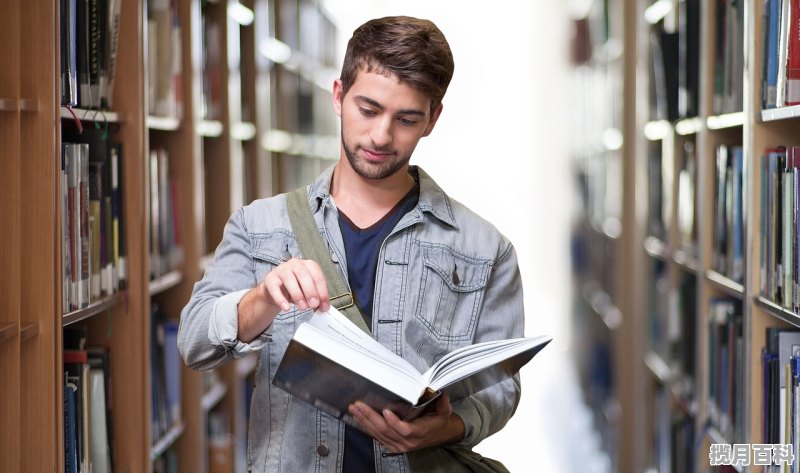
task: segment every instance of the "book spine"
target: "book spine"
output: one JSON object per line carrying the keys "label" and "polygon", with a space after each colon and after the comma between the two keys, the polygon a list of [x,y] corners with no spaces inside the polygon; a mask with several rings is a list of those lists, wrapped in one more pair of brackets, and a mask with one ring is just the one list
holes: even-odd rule
{"label": "book spine", "polygon": [[800,0],[785,0],[790,6],[789,21],[788,19],[789,27],[787,45],[786,74],[786,96],[785,103],[787,106],[800,104]]}

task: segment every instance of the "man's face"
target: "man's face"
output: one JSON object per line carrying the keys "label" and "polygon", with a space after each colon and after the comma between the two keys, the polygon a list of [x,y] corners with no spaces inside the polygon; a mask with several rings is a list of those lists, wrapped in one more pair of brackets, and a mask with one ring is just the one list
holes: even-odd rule
{"label": "man's face", "polygon": [[343,96],[341,80],[334,83],[334,109],[341,118],[342,150],[354,171],[365,179],[385,179],[407,168],[411,156],[419,140],[431,132],[441,110],[440,104],[431,116],[431,101],[426,95],[403,83],[394,75],[387,76],[361,69],[347,94]]}

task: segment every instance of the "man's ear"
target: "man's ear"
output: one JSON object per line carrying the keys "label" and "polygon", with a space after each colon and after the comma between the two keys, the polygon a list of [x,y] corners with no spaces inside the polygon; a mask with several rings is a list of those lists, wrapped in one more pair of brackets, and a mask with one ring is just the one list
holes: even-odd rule
{"label": "man's ear", "polygon": [[425,137],[429,135],[432,131],[443,109],[443,104],[439,103],[434,109],[429,122],[422,136]]}
{"label": "man's ear", "polygon": [[337,116],[341,117],[342,108],[343,92],[343,88],[341,79],[334,79],[332,100],[333,104],[333,108]]}

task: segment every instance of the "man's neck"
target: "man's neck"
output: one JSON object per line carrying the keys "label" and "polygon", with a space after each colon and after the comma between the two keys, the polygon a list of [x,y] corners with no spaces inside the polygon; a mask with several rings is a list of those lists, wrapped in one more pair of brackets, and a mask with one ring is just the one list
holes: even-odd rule
{"label": "man's neck", "polygon": [[362,228],[366,228],[379,220],[397,204],[415,185],[415,180],[408,172],[408,167],[405,167],[388,178],[382,179],[366,179],[359,175],[346,163],[340,161],[334,170],[331,185],[331,195],[335,201],[337,207],[343,212],[357,225]]}

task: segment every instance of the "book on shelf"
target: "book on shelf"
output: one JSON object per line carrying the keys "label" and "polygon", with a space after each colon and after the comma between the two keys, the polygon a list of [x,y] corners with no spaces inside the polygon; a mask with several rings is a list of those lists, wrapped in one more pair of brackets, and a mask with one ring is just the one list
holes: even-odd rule
{"label": "book on shelf", "polygon": [[289,344],[272,382],[291,394],[346,422],[352,422],[347,408],[358,399],[379,412],[388,409],[407,421],[418,417],[444,391],[453,403],[512,376],[551,341],[550,337],[542,336],[485,342],[459,348],[445,355],[423,373],[365,333],[333,307],[326,313],[317,312],[306,322],[300,325]]}
{"label": "book on shelf", "polygon": [[775,327],[769,327],[766,333],[766,343],[762,353],[762,371],[764,395],[763,411],[764,417],[762,427],[765,441],[776,444],[793,444],[795,452],[800,444],[800,434],[798,430],[800,418],[800,384],[798,380],[800,373],[800,332],[796,329],[783,329]]}
{"label": "book on shelf", "polygon": [[102,131],[87,127],[82,134],[65,130],[63,135],[60,182],[61,189],[60,206],[62,241],[62,309],[64,313],[85,307],[117,292],[125,286],[124,243],[121,239],[124,231],[121,215],[121,147],[105,138]]}

